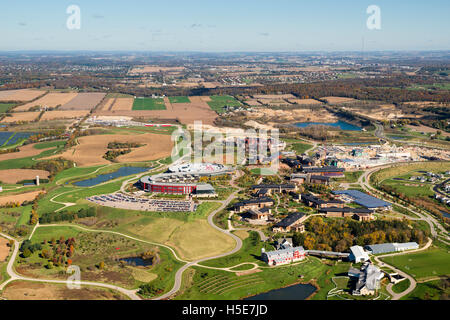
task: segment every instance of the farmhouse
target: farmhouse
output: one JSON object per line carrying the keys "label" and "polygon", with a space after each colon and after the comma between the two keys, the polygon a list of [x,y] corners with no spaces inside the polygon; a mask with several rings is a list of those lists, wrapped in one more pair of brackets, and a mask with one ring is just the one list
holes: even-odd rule
{"label": "farmhouse", "polygon": [[272,230],[275,232],[289,232],[293,231],[298,232],[304,232],[305,230],[304,225],[302,224],[306,219],[307,218],[306,214],[300,212],[289,215],[285,218],[276,224],[274,226]]}
{"label": "farmhouse", "polygon": [[286,246],[288,248],[274,251],[265,252],[264,247],[262,250],[262,254],[261,256],[262,260],[266,262],[269,266],[273,266],[282,265],[294,262],[304,260],[306,253],[303,247],[299,246],[300,247],[292,247]]}

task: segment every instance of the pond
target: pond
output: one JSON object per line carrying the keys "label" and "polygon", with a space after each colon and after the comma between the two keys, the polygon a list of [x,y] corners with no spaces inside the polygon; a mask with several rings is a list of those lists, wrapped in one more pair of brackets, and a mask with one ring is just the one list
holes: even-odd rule
{"label": "pond", "polygon": [[303,128],[314,125],[321,125],[335,127],[342,129],[340,130],[349,131],[359,131],[363,130],[359,127],[343,121],[339,121],[337,122],[331,123],[311,122],[301,122],[294,124],[298,127]]}
{"label": "pond", "polygon": [[75,186],[82,187],[89,187],[93,186],[121,177],[127,176],[144,172],[151,170],[151,167],[121,167],[121,168],[113,172],[105,174],[100,175],[94,178],[88,179],[73,183]]}
{"label": "pond", "polygon": [[442,211],[440,212],[444,215],[443,216],[450,219],[450,213],[449,213],[445,211],[440,210]]}
{"label": "pond", "polygon": [[298,284],[280,289],[271,290],[271,291],[243,299],[245,300],[306,300],[310,296],[316,291],[316,287],[310,284]]}
{"label": "pond", "polygon": [[125,258],[119,259],[119,261],[123,261],[132,266],[144,266],[144,267],[152,265],[152,260],[145,260],[140,257],[127,257],[129,258]]}

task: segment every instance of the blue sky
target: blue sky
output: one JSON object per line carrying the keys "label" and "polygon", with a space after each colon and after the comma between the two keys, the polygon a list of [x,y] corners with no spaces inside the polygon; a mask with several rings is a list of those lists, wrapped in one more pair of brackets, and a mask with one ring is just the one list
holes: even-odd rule
{"label": "blue sky", "polygon": [[[370,0],[269,0],[167,0],[163,1],[143,0],[79,0],[75,1],[55,0],[28,0],[12,1],[0,0],[0,51],[21,50],[115,50],[176,51],[334,51],[361,50],[363,37],[366,51],[391,50],[450,50],[450,0]],[[67,7],[73,3],[81,8],[81,30],[70,30],[66,29]],[[366,26],[367,15],[366,8],[374,4],[381,8],[381,30],[368,30]]]}

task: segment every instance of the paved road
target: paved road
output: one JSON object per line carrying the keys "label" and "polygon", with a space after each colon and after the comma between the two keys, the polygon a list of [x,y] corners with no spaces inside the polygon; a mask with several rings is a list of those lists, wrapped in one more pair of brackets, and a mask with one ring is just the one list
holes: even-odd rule
{"label": "paved road", "polygon": [[[7,265],[7,272],[11,279],[9,279],[0,285],[0,291],[2,291],[10,282],[19,280],[26,281],[61,284],[74,284],[72,281],[41,279],[26,277],[24,277],[16,273],[14,269],[14,263],[16,259],[20,246],[20,242],[13,238],[7,235],[0,233],[0,235],[10,240],[14,240],[14,249],[12,254]],[[107,284],[95,282],[84,281],[80,281],[79,284],[81,285],[94,286],[106,288],[118,291],[127,296],[133,300],[141,300],[141,298],[136,294],[137,290],[129,290],[118,286]]]}
{"label": "paved road", "polygon": [[[432,216],[426,213],[415,210],[398,203],[394,201],[396,205],[402,208],[406,209],[415,214],[422,220],[428,223],[430,227],[431,233],[433,237],[442,237],[446,240],[449,241],[448,233],[444,227]],[[367,191],[372,193],[377,192],[381,192],[385,200],[393,202],[392,197],[385,193],[372,187],[369,183],[371,175],[377,171],[383,169],[399,164],[389,164],[381,166],[372,168],[365,171],[363,175],[362,174],[358,180],[358,182],[363,189]],[[439,235],[437,229],[444,234],[443,236]]]}

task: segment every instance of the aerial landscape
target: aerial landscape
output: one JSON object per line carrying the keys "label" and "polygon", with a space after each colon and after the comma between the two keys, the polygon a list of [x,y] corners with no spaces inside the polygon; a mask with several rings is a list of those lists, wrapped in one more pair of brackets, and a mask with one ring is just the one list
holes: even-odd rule
{"label": "aerial landscape", "polygon": [[[0,46],[0,300],[242,300],[249,301],[292,300],[449,300],[450,286],[450,41],[448,31],[441,34],[442,47],[369,48],[371,41],[363,39],[363,48],[336,49],[323,48],[298,50],[283,47],[223,50],[203,47],[159,48],[95,47],[100,40],[74,46],[38,46],[30,37],[30,46],[17,47],[9,34]],[[98,20],[99,10],[80,0],[84,20],[80,32]],[[62,23],[69,16],[68,3],[62,4]],[[367,4],[361,6],[361,24],[365,26]],[[219,29],[196,22],[191,29]],[[29,22],[12,28],[28,28]]]}

